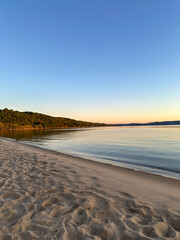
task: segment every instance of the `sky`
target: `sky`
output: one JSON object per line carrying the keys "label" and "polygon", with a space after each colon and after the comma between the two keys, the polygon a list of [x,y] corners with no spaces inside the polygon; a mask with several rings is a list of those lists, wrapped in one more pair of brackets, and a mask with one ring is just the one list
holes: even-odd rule
{"label": "sky", "polygon": [[34,111],[51,115],[96,122],[114,123],[147,122],[169,120],[180,120],[180,0],[85,0],[4,0],[0,0],[0,109],[7,108],[22,111]]}

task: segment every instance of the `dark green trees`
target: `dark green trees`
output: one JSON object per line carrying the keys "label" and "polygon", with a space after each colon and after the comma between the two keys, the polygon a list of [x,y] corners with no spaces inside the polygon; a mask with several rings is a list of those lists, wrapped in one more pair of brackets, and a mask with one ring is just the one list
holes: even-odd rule
{"label": "dark green trees", "polygon": [[2,110],[0,108],[0,130],[7,129],[17,129],[38,128],[61,128],[82,127],[91,127],[102,126],[105,124],[94,123],[81,121],[77,121],[72,119],[67,118],[55,117],[50,116],[38,113],[28,112],[21,112],[17,111],[9,110],[6,108]]}

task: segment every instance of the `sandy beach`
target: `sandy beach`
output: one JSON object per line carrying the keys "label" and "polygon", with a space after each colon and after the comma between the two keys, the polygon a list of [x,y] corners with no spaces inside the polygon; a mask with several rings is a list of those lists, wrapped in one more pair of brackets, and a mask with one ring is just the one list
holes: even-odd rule
{"label": "sandy beach", "polygon": [[177,180],[165,177],[118,167],[83,159],[32,146],[26,145],[18,142],[0,138],[0,240],[33,240],[37,239],[52,240],[58,239],[75,240],[88,239],[101,240],[129,240],[134,239],[138,240],[155,239],[180,239],[180,180]]}

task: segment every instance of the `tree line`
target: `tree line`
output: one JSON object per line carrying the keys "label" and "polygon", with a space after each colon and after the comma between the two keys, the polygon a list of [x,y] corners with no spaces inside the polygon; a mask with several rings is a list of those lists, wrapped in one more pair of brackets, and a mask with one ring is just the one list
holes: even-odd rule
{"label": "tree line", "polygon": [[54,117],[47,115],[39,113],[29,112],[25,112],[13,111],[15,110],[5,108],[5,109],[0,110],[0,130],[21,129],[40,129],[61,128],[66,128],[87,127],[92,127],[103,126],[106,124],[95,123],[83,121],[78,121],[73,119],[60,117]]}

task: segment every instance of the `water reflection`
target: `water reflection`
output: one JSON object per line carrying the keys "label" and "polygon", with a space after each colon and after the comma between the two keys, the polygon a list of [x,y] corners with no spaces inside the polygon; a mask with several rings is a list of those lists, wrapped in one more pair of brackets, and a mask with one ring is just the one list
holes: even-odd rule
{"label": "water reflection", "polygon": [[89,131],[89,129],[85,128],[83,129],[52,129],[45,130],[41,129],[25,130],[14,130],[4,131],[0,132],[0,136],[3,137],[15,139],[19,141],[22,140],[37,140],[42,138],[51,139],[56,137],[60,137],[64,139],[69,139],[68,135],[70,134],[72,138],[74,132],[79,131]]}
{"label": "water reflection", "polygon": [[62,129],[52,130],[40,130],[18,131],[10,131],[1,133],[1,136],[8,137],[21,141],[26,142],[49,149],[58,151],[87,158],[94,160],[137,169],[166,175],[178,178],[180,178],[180,127],[165,128],[164,125],[162,128],[158,126],[159,127],[119,127],[97,128],[71,129],[61,130]]}

